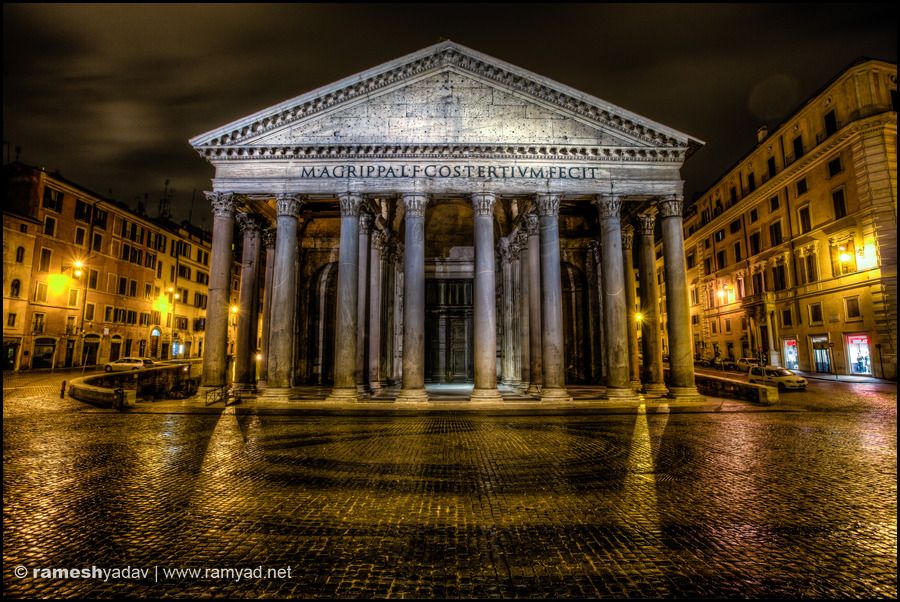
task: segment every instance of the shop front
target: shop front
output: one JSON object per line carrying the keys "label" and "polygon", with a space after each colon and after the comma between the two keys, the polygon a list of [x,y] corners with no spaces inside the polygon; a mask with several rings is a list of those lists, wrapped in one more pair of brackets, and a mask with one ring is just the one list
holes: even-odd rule
{"label": "shop front", "polygon": [[14,370],[16,367],[19,350],[21,346],[21,338],[7,338],[5,337],[3,341],[3,346],[4,350],[3,357],[3,370]]}
{"label": "shop front", "polygon": [[872,371],[869,336],[864,333],[853,334],[845,335],[847,355],[849,366],[849,374],[871,375]]}
{"label": "shop front", "polygon": [[784,367],[795,370],[799,369],[799,363],[798,344],[796,338],[791,338],[783,340]]}
{"label": "shop front", "polygon": [[831,348],[827,335],[814,335],[810,337],[810,341],[813,358],[813,365],[815,372],[822,373],[832,373],[831,362]]}

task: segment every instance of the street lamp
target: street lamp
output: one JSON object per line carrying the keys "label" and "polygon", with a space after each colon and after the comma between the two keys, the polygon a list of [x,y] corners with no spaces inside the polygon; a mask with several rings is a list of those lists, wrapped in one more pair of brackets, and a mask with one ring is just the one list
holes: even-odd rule
{"label": "street lamp", "polygon": [[175,359],[177,352],[177,337],[178,339],[175,311],[176,313],[177,302],[181,295],[175,291],[174,287],[169,286],[167,291],[172,297],[172,305],[171,309],[172,321],[172,359]]}

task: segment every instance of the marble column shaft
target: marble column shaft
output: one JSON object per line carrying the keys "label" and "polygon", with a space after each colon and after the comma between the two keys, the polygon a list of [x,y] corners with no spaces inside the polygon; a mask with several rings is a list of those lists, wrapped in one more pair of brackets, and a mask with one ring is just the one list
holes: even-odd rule
{"label": "marble column shaft", "polygon": [[522,385],[527,388],[530,384],[531,379],[530,360],[530,288],[528,264],[528,236],[520,229],[517,242],[519,251],[517,259],[520,286],[519,291],[519,302],[516,310],[520,320],[519,334],[520,338],[520,354],[521,376]]}
{"label": "marble column shaft", "polygon": [[243,235],[243,245],[237,333],[235,382],[246,388],[255,388],[256,378],[256,363],[258,323],[259,271],[262,220],[260,216],[243,213],[237,216]]}
{"label": "marble column shaft", "polygon": [[370,271],[369,312],[368,367],[368,379],[370,390],[377,391],[381,386],[381,373],[380,368],[381,356],[382,298],[381,294],[382,286],[382,262],[383,236],[380,232],[373,230],[371,237]]}
{"label": "marble column shaft", "polygon": [[539,394],[543,379],[542,354],[542,310],[541,305],[542,291],[539,217],[532,213],[525,216],[526,231],[528,238],[526,268],[528,272],[529,286],[528,306],[529,316],[529,349],[530,381],[527,393],[531,395]]}
{"label": "marble column shaft", "polygon": [[635,316],[636,296],[635,290],[636,286],[632,248],[634,233],[634,227],[627,224],[622,230],[622,243],[626,305],[626,325],[630,379],[632,386],[640,387],[640,371],[637,329],[637,321]]}
{"label": "marble column shaft", "polygon": [[270,336],[269,335],[271,318],[272,294],[272,288],[275,258],[275,241],[276,233],[274,228],[267,228],[263,234],[263,239],[266,250],[264,285],[263,314],[261,353],[262,357],[259,368],[259,380],[264,383],[268,377],[268,365]]}
{"label": "marble column shaft", "polygon": [[619,214],[622,200],[614,196],[604,196],[595,201],[600,218],[602,249],[602,270],[604,298],[604,323],[607,339],[607,396],[625,396],[623,391],[631,388],[628,356],[627,319],[625,281],[622,245],[622,234]]}
{"label": "marble column shaft", "polygon": [[367,323],[369,312],[368,304],[369,300],[369,277],[370,235],[373,219],[371,214],[362,212],[358,220],[358,262],[357,299],[358,307],[357,316],[356,369],[356,381],[359,391],[363,392],[368,375],[368,368],[366,360],[368,348],[368,332]]}
{"label": "marble column shaft", "polygon": [[272,286],[272,309],[270,313],[268,373],[267,378],[267,389],[285,389],[293,386],[294,322],[296,307],[297,264],[299,255],[298,232],[298,215],[303,202],[298,195],[284,194],[276,196],[277,232],[275,246],[275,257]]}
{"label": "marble column shaft", "polygon": [[510,237],[510,250],[511,298],[510,311],[512,318],[511,340],[512,360],[512,385],[517,386],[522,385],[521,366],[521,339],[520,335],[521,325],[521,317],[518,311],[520,294],[520,265],[518,244],[514,237]]}
{"label": "marble column shaft", "polygon": [[216,387],[225,385],[227,380],[227,335],[229,312],[229,298],[231,287],[231,276],[233,259],[232,252],[235,200],[232,192],[205,192],[204,194],[211,203],[214,215],[210,273],[202,380],[202,385],[206,387]]}
{"label": "marble column shaft", "polygon": [[[500,241],[500,256],[502,287],[502,311],[501,366],[502,384],[509,386],[514,384],[514,374],[512,332],[513,328],[511,258],[511,252],[508,239],[504,237]],[[475,325],[475,331],[477,336],[479,326]]]}
{"label": "marble column shaft", "polygon": [[662,233],[666,288],[667,323],[669,346],[670,381],[669,385],[670,397],[699,397],[695,384],[692,352],[689,301],[685,261],[682,212],[683,200],[679,197],[658,202]]}
{"label": "marble column shaft", "polygon": [[428,200],[427,195],[415,193],[403,193],[402,198],[406,210],[405,219],[403,306],[402,381],[402,388],[396,401],[407,402],[427,401],[427,396],[424,386],[425,350],[424,332],[425,328],[425,213]]}
{"label": "marble column shaft", "polygon": [[475,253],[474,276],[473,322],[474,336],[474,386],[472,394],[472,401],[483,401],[501,398],[497,390],[496,355],[496,280],[494,250],[493,209],[496,198],[493,193],[479,193],[471,195],[474,214],[474,249]]}
{"label": "marble column shaft", "polygon": [[660,297],[656,273],[655,243],[654,238],[655,210],[639,215],[639,251],[640,295],[643,359],[641,378],[645,392],[665,392],[662,356],[660,318],[658,309]]}
{"label": "marble column shaft", "polygon": [[334,385],[329,400],[355,400],[357,396],[357,340],[359,265],[359,217],[362,198],[359,194],[347,193],[339,196],[341,215],[340,238],[335,327],[335,340]]}
{"label": "marble column shaft", "polygon": [[543,377],[541,398],[548,401],[569,400],[570,398],[565,388],[565,368],[564,361],[561,276],[558,217],[559,207],[559,196],[555,194],[537,194],[536,200],[540,222],[540,252],[542,280],[542,325],[543,331],[542,354]]}

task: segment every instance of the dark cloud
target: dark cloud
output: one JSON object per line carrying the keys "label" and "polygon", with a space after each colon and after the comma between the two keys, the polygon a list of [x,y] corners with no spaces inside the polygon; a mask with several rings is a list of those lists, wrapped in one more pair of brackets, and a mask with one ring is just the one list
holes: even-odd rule
{"label": "dark cloud", "polygon": [[110,188],[126,203],[149,193],[153,209],[167,179],[176,190],[175,217],[186,218],[192,191],[207,189],[214,171],[187,144],[189,138],[313,89],[448,38],[573,87],[706,141],[708,145],[688,161],[683,171],[688,193],[702,190],[752,146],[759,124],[774,125],[857,56],[866,55],[896,61],[896,23],[891,4],[442,4],[426,5],[404,4],[140,4],[130,5],[4,4],[4,140],[22,147],[22,160],[62,171],[65,176],[101,193]]}

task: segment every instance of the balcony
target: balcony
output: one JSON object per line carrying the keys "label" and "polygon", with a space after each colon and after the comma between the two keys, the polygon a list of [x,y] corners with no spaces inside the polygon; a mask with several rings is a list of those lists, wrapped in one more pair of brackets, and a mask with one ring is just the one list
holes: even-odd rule
{"label": "balcony", "polygon": [[775,293],[771,292],[764,292],[762,293],[745,296],[741,301],[741,306],[744,308],[753,307],[759,305],[775,303]]}

